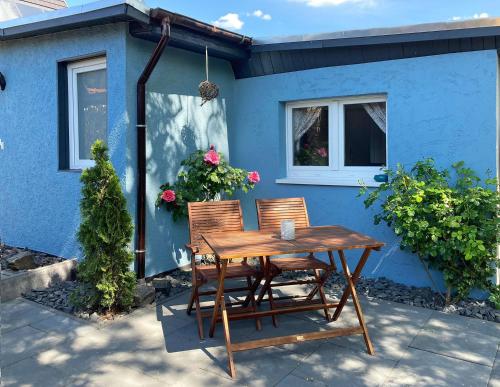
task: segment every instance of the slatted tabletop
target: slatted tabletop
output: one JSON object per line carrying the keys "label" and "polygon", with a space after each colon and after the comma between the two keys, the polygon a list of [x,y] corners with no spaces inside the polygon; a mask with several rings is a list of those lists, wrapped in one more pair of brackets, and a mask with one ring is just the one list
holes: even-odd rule
{"label": "slatted tabletop", "polygon": [[372,238],[341,226],[322,226],[320,227],[297,228],[295,240],[288,241],[280,239],[280,232],[264,231],[211,232],[202,234],[203,238],[220,259],[228,259],[257,256],[268,256],[286,254],[296,254],[325,251],[356,249],[363,248],[378,249],[385,244]]}

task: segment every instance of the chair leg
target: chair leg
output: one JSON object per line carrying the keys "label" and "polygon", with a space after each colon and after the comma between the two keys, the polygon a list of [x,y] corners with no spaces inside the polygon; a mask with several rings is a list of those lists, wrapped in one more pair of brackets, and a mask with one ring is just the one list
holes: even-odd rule
{"label": "chair leg", "polygon": [[187,309],[186,311],[188,315],[190,315],[193,307],[193,304],[197,295],[197,293],[198,289],[196,285],[193,284],[190,298]]}
{"label": "chair leg", "polygon": [[[315,274],[315,277],[318,282],[318,284],[317,284],[320,297],[323,303],[323,304],[327,304],[327,300],[324,291],[322,281],[319,270],[315,269],[317,270],[314,270]],[[324,308],[325,317],[328,322],[330,322],[331,318],[327,308]]]}
{"label": "chair leg", "polygon": [[200,301],[199,296],[197,291],[196,290],[195,306],[197,323],[198,325],[198,331],[200,340],[203,340],[204,338],[203,321],[201,313]]}
{"label": "chair leg", "polygon": [[[250,292],[249,296],[251,297],[250,301],[252,305],[252,308],[253,312],[256,312],[257,310],[255,298],[255,293],[252,289],[253,283],[252,285],[251,277],[247,276],[246,278],[248,287]],[[256,325],[256,329],[260,331],[262,329],[261,322],[260,318],[256,318],[255,321]]]}
{"label": "chair leg", "polygon": [[272,278],[266,278],[265,282],[260,291],[257,300],[257,305],[260,305],[264,296],[270,287],[271,286],[269,286],[272,280]]}

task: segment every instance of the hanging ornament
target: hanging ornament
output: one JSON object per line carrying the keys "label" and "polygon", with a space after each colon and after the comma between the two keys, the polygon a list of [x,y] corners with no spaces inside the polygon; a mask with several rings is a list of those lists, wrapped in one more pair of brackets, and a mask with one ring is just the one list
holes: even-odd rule
{"label": "hanging ornament", "polygon": [[199,85],[199,90],[200,96],[202,99],[201,107],[205,103],[213,99],[217,98],[219,91],[218,86],[212,82],[208,81],[208,51],[207,46],[205,50],[206,62],[206,80],[202,81]]}

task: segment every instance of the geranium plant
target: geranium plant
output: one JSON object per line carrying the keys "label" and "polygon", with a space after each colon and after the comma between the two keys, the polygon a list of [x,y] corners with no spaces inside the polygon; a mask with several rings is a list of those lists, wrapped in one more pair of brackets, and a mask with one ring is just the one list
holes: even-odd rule
{"label": "geranium plant", "polygon": [[174,221],[187,217],[187,203],[190,202],[219,200],[225,197],[231,197],[238,189],[247,192],[254,187],[261,180],[258,171],[249,172],[243,169],[232,167],[225,159],[223,154],[217,151],[212,144],[208,150],[197,150],[181,163],[183,170],[178,174],[176,182],[172,184],[168,182],[160,186],[160,191],[155,204],[159,207],[164,207],[173,214]]}
{"label": "geranium plant", "polygon": [[[500,203],[500,196],[497,190],[497,182],[493,179],[487,179],[483,182],[471,169],[465,167],[463,161],[453,164],[454,175],[447,170],[438,170],[431,158],[417,163],[408,172],[401,164],[394,170],[387,170],[388,181],[369,193],[364,203],[368,208],[380,200],[379,212],[375,215],[375,223],[386,222],[401,239],[400,246],[418,255],[422,262],[443,272],[445,281],[448,288],[446,301],[450,303],[453,290],[460,299],[466,298],[474,287],[495,292],[491,279],[498,264],[497,253],[499,222],[498,210]],[[366,187],[361,193],[366,193]]]}

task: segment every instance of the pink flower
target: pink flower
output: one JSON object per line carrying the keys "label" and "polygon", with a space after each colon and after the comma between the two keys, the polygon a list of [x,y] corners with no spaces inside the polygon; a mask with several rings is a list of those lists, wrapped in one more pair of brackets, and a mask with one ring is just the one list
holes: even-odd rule
{"label": "pink flower", "polygon": [[318,155],[324,158],[327,157],[328,154],[326,149],[323,147],[316,150],[316,151]]}
{"label": "pink flower", "polygon": [[260,176],[258,172],[256,171],[251,171],[253,172],[249,172],[247,177],[249,182],[255,184],[260,182]]}
{"label": "pink flower", "polygon": [[174,202],[176,199],[176,195],[174,191],[172,190],[165,190],[162,194],[161,199],[167,202]]}
{"label": "pink flower", "polygon": [[220,157],[218,153],[211,147],[211,148],[204,156],[204,161],[208,164],[214,165],[215,166],[219,165],[220,159]]}

